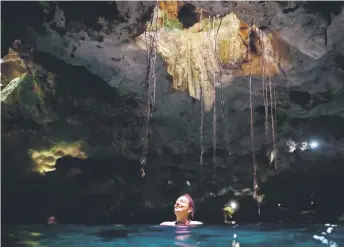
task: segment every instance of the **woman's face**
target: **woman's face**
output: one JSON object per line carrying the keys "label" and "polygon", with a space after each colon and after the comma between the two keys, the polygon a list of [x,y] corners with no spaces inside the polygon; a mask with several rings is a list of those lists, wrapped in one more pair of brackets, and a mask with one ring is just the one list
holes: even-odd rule
{"label": "woman's face", "polygon": [[174,207],[174,211],[176,215],[187,215],[192,212],[193,209],[189,207],[189,199],[184,196],[182,196],[177,199],[175,204]]}

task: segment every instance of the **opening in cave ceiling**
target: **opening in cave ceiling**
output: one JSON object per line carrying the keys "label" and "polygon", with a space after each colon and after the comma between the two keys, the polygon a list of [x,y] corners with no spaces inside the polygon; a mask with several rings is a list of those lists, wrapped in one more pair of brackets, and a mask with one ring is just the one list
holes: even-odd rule
{"label": "opening in cave ceiling", "polygon": [[[281,74],[291,68],[291,59],[289,55],[289,46],[282,41],[276,34],[263,32],[254,25],[250,26],[244,22],[238,19],[234,13],[229,13],[223,16],[210,16],[205,11],[195,8],[195,15],[199,15],[200,21],[188,28],[183,28],[183,24],[179,21],[178,10],[181,10],[184,4],[183,2],[159,2],[159,7],[157,13],[153,18],[157,18],[157,34],[158,40],[157,51],[165,62],[167,67],[167,71],[172,77],[172,88],[181,91],[186,92],[192,97],[199,100],[202,88],[205,107],[205,111],[211,111],[213,104],[213,98],[212,94],[213,88],[212,75],[208,75],[210,71],[218,77],[221,69],[221,81],[223,81],[223,87],[229,85],[233,78],[249,75],[266,78]],[[143,49],[147,49],[145,39],[146,32],[137,38],[138,45]],[[152,30],[155,26],[148,25],[146,31]],[[215,84],[216,89],[221,85]],[[251,50],[247,49],[250,44]],[[189,12],[191,7],[187,7]],[[261,66],[264,62],[265,66]]]}
{"label": "opening in cave ceiling", "polygon": [[200,20],[199,15],[196,8],[191,4],[187,3],[188,4],[185,4],[180,7],[179,6],[178,15],[178,19],[182,24],[184,29],[190,28]]}
{"label": "opening in cave ceiling", "polygon": [[[272,142],[273,149],[275,149],[276,136],[275,132],[277,103],[275,98],[276,90],[271,78],[291,68],[291,59],[289,55],[289,48],[276,34],[264,32],[254,25],[250,26],[236,17],[235,13],[229,13],[223,16],[211,16],[202,10],[197,8],[192,5],[177,1],[165,2],[159,1],[151,19],[147,25],[145,33],[138,37],[137,41],[141,47],[147,50],[148,54],[147,84],[148,94],[147,119],[145,127],[146,131],[143,140],[145,144],[141,163],[146,165],[146,155],[148,151],[149,123],[151,115],[152,98],[155,98],[155,75],[151,65],[156,63],[156,53],[160,54],[167,66],[167,71],[172,77],[172,87],[177,90],[186,92],[192,97],[201,101],[200,144],[201,154],[199,163],[203,165],[203,130],[204,126],[203,119],[205,112],[213,111],[213,152],[214,174],[216,166],[216,121],[217,117],[216,108],[216,89],[220,88],[222,114],[224,123],[226,118],[224,109],[225,101],[222,97],[223,87],[228,86],[235,77],[249,77],[250,95],[251,149],[254,174],[254,185],[255,197],[258,198],[258,184],[256,180],[256,166],[254,150],[254,131],[253,127],[254,121],[252,95],[252,76],[261,77],[265,111],[265,121],[266,143]],[[274,165],[277,171],[277,160]]]}

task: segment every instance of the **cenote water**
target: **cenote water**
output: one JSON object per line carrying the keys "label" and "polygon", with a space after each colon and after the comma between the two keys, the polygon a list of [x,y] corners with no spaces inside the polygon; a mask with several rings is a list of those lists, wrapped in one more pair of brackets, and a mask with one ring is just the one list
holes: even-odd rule
{"label": "cenote water", "polygon": [[174,227],[147,225],[131,225],[127,226],[123,225],[99,226],[63,225],[39,225],[15,227],[3,229],[2,241],[2,245],[7,247],[14,246],[81,247],[81,246],[88,247],[124,247],[128,246],[137,247],[168,247],[175,246],[190,247],[194,246],[215,247],[236,247],[240,246],[279,247],[291,246],[298,247],[317,247],[326,246],[335,247],[344,246],[344,227],[339,225],[323,224],[312,225],[264,224],[252,224],[248,225],[201,226],[189,227],[182,226]]}

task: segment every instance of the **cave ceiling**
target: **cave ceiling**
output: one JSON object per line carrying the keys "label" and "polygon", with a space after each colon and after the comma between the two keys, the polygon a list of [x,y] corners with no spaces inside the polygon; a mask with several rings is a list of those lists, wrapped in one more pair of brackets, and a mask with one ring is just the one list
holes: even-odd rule
{"label": "cave ceiling", "polygon": [[[158,153],[164,153],[165,148],[178,155],[191,153],[199,149],[200,103],[205,104],[203,137],[205,149],[210,149],[213,144],[212,111],[216,106],[217,112],[218,148],[228,149],[232,153],[243,154],[249,152],[249,81],[252,81],[252,96],[255,109],[256,143],[257,150],[265,143],[264,126],[264,110],[265,103],[264,88],[270,81],[274,91],[274,104],[277,110],[277,143],[285,143],[286,138],[297,134],[291,121],[326,117],[344,117],[343,103],[344,55],[344,34],[341,30],[344,20],[344,11],[340,3],[324,5],[308,2],[245,2],[213,1],[159,2],[156,8],[156,2],[103,2],[95,3],[43,2],[25,5],[35,17],[19,11],[16,15],[4,14],[5,23],[12,23],[12,28],[4,24],[3,56],[1,67],[3,88],[14,79],[29,73],[39,76],[41,70],[49,71],[43,76],[47,83],[30,87],[25,95],[30,104],[20,100],[23,90],[15,91],[6,99],[4,108],[14,104],[20,105],[21,112],[37,124],[50,128],[55,121],[64,119],[49,103],[49,97],[56,99],[57,89],[53,79],[60,76],[30,61],[30,51],[46,53],[70,65],[83,68],[100,78],[115,90],[114,96],[134,100],[135,107],[125,106],[128,112],[139,119],[146,115],[144,95],[147,85],[147,48],[151,40],[156,38],[155,91],[155,107],[152,117],[152,148]],[[103,150],[110,150],[114,144],[117,152],[139,159],[138,145],[123,144],[119,149],[118,142],[125,142],[129,132],[140,133],[137,125],[135,131],[128,130]],[[45,144],[31,149],[31,154],[51,166],[60,154],[55,154],[48,158],[39,156],[39,150],[53,150],[54,146]],[[20,39],[29,47],[27,51],[7,51],[14,39]],[[86,157],[85,151],[72,145],[69,153],[75,153],[75,157]],[[77,126],[78,119],[65,117],[66,124]],[[15,6],[6,2],[7,13],[13,13]],[[80,139],[87,140],[81,135],[70,143],[79,143]],[[220,117],[225,107],[226,122]],[[92,106],[92,98],[84,104]],[[78,88],[72,90],[83,90],[81,83]],[[44,94],[48,90],[49,96]]]}

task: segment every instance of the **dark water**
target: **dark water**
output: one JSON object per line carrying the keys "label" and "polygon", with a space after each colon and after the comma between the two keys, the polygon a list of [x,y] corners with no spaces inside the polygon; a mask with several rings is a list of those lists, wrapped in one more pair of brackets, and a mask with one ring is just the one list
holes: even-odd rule
{"label": "dark water", "polygon": [[263,247],[284,247],[288,246],[301,247],[319,247],[323,246],[337,247],[344,246],[344,226],[327,224],[317,225],[296,225],[274,224],[257,224],[253,225],[217,226],[175,227],[166,227],[149,225],[131,226],[123,226],[119,225],[107,226],[98,226],[90,227],[78,225],[41,225],[14,227],[11,229],[2,225],[2,246],[27,246],[68,247],[122,247],[126,246],[139,247],[169,247],[176,246],[189,247],[193,246],[212,247],[230,247],[235,246],[235,243],[240,243],[240,247],[256,246]]}

